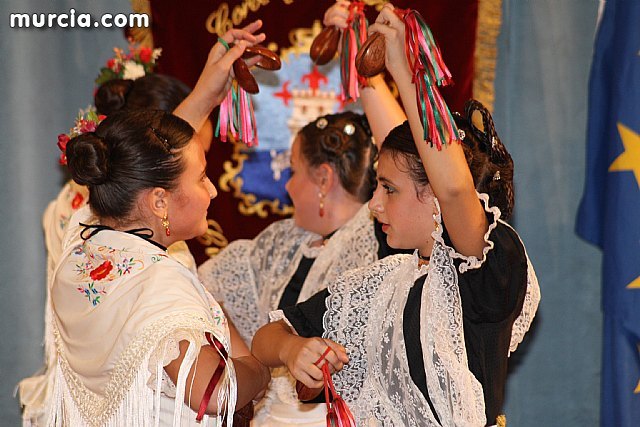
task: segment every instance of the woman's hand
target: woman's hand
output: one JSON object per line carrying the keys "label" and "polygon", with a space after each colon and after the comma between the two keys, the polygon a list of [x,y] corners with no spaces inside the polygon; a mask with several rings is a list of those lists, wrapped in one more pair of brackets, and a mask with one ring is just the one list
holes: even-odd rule
{"label": "woman's hand", "polygon": [[325,12],[323,20],[323,24],[325,27],[334,26],[341,29],[345,29],[347,26],[347,20],[349,16],[349,9],[350,1],[346,0],[336,0],[336,3],[333,5]]}
{"label": "woman's hand", "polygon": [[[255,35],[254,33],[262,27],[262,21],[256,20],[242,29],[232,29],[228,31],[221,37],[230,47],[228,51],[222,43],[218,42],[211,49],[203,70],[192,92],[187,97],[176,109],[173,113],[187,121],[193,128],[199,130],[207,119],[214,108],[222,102],[231,86],[232,78],[231,70],[234,61],[241,57],[246,47],[261,43],[267,37],[262,33]],[[256,57],[246,62],[251,65],[260,59]]]}
{"label": "woman's hand", "polygon": [[331,373],[339,371],[343,368],[344,364],[348,363],[349,359],[343,346],[327,339],[317,338],[304,338],[292,335],[284,344],[281,350],[280,355],[281,360],[287,367],[292,375],[306,386],[310,388],[323,388],[323,374],[321,368],[324,363],[328,363]]}
{"label": "woman's hand", "polygon": [[394,7],[391,3],[387,3],[382,9],[375,21],[369,28],[369,37],[373,33],[381,33],[385,38],[385,63],[386,67],[396,82],[405,79],[411,75],[405,52],[405,25],[402,19],[399,18],[394,11]]}
{"label": "woman's hand", "polygon": [[[221,103],[230,88],[232,79],[231,71],[233,62],[241,57],[246,47],[255,45],[264,41],[266,36],[263,32],[254,36],[254,33],[262,27],[262,20],[256,20],[245,27],[241,29],[232,29],[228,31],[221,37],[230,47],[228,51],[221,42],[217,42],[211,49],[205,66],[194,91],[201,90],[208,93],[217,105]],[[251,65],[259,59],[255,58],[246,62]]]}

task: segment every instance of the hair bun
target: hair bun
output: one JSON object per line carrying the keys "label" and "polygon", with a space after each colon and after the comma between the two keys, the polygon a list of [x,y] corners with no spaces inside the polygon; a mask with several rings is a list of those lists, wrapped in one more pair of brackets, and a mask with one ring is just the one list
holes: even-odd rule
{"label": "hair bun", "polygon": [[67,163],[73,179],[76,183],[90,187],[102,184],[107,181],[109,169],[108,164],[109,160],[107,144],[99,137],[94,133],[85,133],[74,138],[69,141],[66,148]]}
{"label": "hair bun", "polygon": [[100,114],[109,115],[124,108],[126,104],[127,97],[134,84],[133,80],[114,79],[106,82],[99,87],[94,97],[94,102],[97,109]]}

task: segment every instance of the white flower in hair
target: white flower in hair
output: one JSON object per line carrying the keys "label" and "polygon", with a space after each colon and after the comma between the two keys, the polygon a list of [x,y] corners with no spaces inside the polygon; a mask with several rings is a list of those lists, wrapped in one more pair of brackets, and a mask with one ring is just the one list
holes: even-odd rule
{"label": "white flower in hair", "polygon": [[154,48],[152,52],[152,59],[154,63],[160,56],[162,52],[162,48]]}
{"label": "white flower in hair", "polygon": [[137,80],[135,79],[145,76],[145,69],[142,65],[131,60],[128,60],[123,63],[124,70],[123,79]]}

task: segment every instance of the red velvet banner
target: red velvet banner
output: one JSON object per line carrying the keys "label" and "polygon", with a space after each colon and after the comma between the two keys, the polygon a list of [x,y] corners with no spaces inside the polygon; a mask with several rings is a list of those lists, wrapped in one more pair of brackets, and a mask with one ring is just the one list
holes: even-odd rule
{"label": "red velvet banner", "polygon": [[[308,46],[314,35],[320,31],[323,14],[334,1],[284,0],[234,0],[224,1],[192,0],[185,2],[170,0],[151,0],[153,46],[163,48],[157,71],[175,76],[193,86],[217,36],[231,27],[241,27],[256,19],[262,19],[267,39],[265,44],[282,56],[284,69],[277,76],[255,73],[262,92],[254,99],[260,144],[257,150],[248,150],[241,145],[215,141],[207,157],[209,176],[218,188],[219,194],[209,208],[210,228],[208,234],[189,243],[199,264],[231,241],[240,238],[251,238],[273,221],[287,216],[293,211],[283,191],[287,176],[281,162],[294,130],[292,122],[300,112],[296,110],[296,97],[305,96],[305,91],[322,92],[322,85],[326,85],[325,97],[338,96],[329,88],[334,71],[330,68],[314,69],[308,58]],[[416,8],[427,22],[442,50],[445,61],[452,73],[455,85],[441,90],[452,110],[459,110],[472,95],[478,0],[451,1],[437,0],[408,1],[398,0],[393,5],[402,8]],[[373,22],[383,2],[368,0],[366,11],[368,19]],[[272,194],[264,188],[272,182],[279,189]],[[329,105],[328,109],[339,110],[343,105]],[[212,120],[217,123],[217,113],[213,112]]]}

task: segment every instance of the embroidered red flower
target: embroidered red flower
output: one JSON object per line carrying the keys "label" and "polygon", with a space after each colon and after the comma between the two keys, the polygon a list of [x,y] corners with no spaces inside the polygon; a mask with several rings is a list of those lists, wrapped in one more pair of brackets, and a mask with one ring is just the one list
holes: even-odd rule
{"label": "embroidered red flower", "polygon": [[110,261],[105,261],[100,265],[89,273],[92,280],[97,281],[102,279],[106,277],[113,268],[113,266]]}
{"label": "embroidered red flower", "polygon": [[72,209],[76,210],[77,209],[82,206],[84,200],[84,196],[81,193],[77,192],[73,199],[71,203]]}

